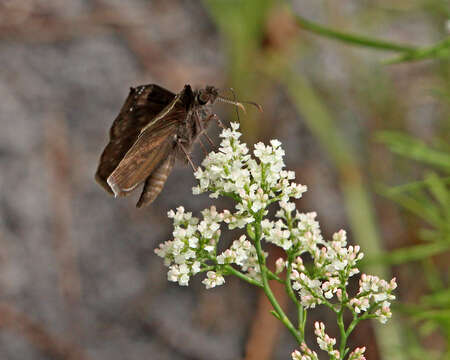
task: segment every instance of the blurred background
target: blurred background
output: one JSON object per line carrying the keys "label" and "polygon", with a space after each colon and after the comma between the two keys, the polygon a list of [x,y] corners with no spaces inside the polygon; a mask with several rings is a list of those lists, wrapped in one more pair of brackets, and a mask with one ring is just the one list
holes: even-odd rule
{"label": "blurred background", "polygon": [[[388,278],[396,275],[399,285],[393,319],[385,326],[364,322],[351,336],[350,347],[367,345],[367,359],[450,359],[450,300],[448,259],[450,244],[450,61],[450,10],[448,0],[355,1],[307,0],[280,1],[272,0],[71,0],[0,0],[0,359],[63,359],[80,360],[151,359],[220,360],[243,359],[288,359],[297,344],[269,313],[270,307],[258,290],[230,277],[224,286],[206,292],[199,276],[185,289],[166,281],[166,269],[152,249],[172,236],[167,210],[182,205],[196,214],[212,202],[207,196],[192,196],[191,189],[195,182],[189,165],[178,163],[159,198],[149,208],[135,209],[138,194],[116,200],[95,183],[94,175],[110,127],[131,87],[154,82],[177,93],[187,83],[199,88],[207,84],[225,89],[232,86],[239,99],[256,101],[264,107],[263,114],[250,107],[240,119],[247,143],[278,138],[285,148],[287,165],[309,189],[297,206],[304,211],[317,211],[325,237],[344,227],[365,253],[364,271]],[[337,336],[332,314],[322,308],[312,311],[309,321],[321,320],[329,325],[330,335]],[[218,105],[214,109],[225,122],[235,119],[234,107]],[[273,287],[283,306],[292,312],[282,288]],[[199,164],[204,154],[196,149],[193,159]],[[213,124],[208,132],[217,140],[218,128]],[[216,203],[222,210],[231,203]]]}

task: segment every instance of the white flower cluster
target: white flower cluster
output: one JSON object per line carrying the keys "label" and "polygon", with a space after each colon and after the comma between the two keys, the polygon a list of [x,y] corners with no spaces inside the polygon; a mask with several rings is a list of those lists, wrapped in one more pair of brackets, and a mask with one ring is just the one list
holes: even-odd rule
{"label": "white flower cluster", "polygon": [[336,339],[334,338],[329,337],[325,332],[325,327],[324,323],[316,321],[314,325],[315,329],[315,334],[317,337],[317,342],[320,348],[320,349],[325,351],[329,354],[332,359],[339,359],[340,355],[339,351],[334,349],[334,345],[336,344]]}
{"label": "white flower cluster", "polygon": [[[325,332],[325,325],[321,322],[315,322],[315,334],[317,337],[316,339],[320,348],[325,351],[330,355],[330,359],[336,359],[336,360],[340,358],[340,353],[338,350],[334,350],[334,346],[336,343],[336,339],[328,336]],[[295,350],[291,355],[293,360],[317,360],[319,359],[316,352],[312,351],[305,343],[301,343],[300,350]],[[365,347],[359,348],[360,347],[353,349],[355,350],[348,355],[348,360],[366,360],[364,354],[366,349]]]}
{"label": "white flower cluster", "polygon": [[202,211],[203,220],[194,217],[182,207],[177,208],[177,212],[169,211],[168,217],[173,219],[174,223],[173,239],[161,244],[154,252],[164,259],[165,265],[169,267],[168,276],[169,281],[177,282],[183,286],[187,286],[191,276],[207,270],[207,277],[202,281],[207,289],[224,284],[225,280],[221,271],[212,271],[212,266],[216,265],[219,269],[226,265],[234,264],[240,267],[243,272],[250,277],[259,280],[260,268],[255,247],[244,235],[234,241],[231,247],[218,256],[216,255],[217,247],[221,231],[220,224],[226,221],[229,212],[218,212],[214,206]]}
{"label": "white flower cluster", "polygon": [[300,352],[299,350],[295,350],[291,355],[292,356],[292,360],[319,360],[318,356],[316,352],[311,350],[306,344],[307,343],[302,343],[300,347]]}
{"label": "white flower cluster", "polygon": [[246,145],[238,140],[242,133],[237,131],[239,127],[239,123],[231,123],[231,129],[224,129],[220,135],[223,139],[218,151],[210,153],[202,162],[203,168],[199,168],[194,175],[199,181],[199,185],[193,188],[193,193],[198,194],[209,191],[211,192],[210,197],[216,198],[220,195],[228,195],[238,200],[236,207],[237,213],[229,214],[228,221],[232,227],[243,227],[248,223],[253,222],[256,213],[267,208],[268,205],[275,201],[282,200],[286,202],[291,198],[300,198],[307,187],[292,182],[295,176],[293,172],[283,170],[285,165],[283,160],[284,150],[280,147],[281,143],[277,140],[273,140],[266,146],[261,143],[256,144],[253,153],[256,159],[252,158]]}
{"label": "white flower cluster", "polygon": [[203,219],[201,222],[189,212],[185,212],[184,207],[179,207],[176,212],[169,210],[168,217],[173,219],[174,223],[173,240],[160,244],[159,248],[155,249],[155,253],[164,259],[165,265],[169,267],[168,276],[169,281],[177,282],[183,286],[187,286],[191,276],[196,274],[206,268],[208,259],[215,256],[217,243],[220,236],[220,222],[223,221],[223,214],[218,213],[214,207],[202,211]]}
{"label": "white flower cluster", "polygon": [[[281,208],[276,214],[276,217],[281,218],[276,222],[265,219],[261,222],[265,240],[274,244],[282,248],[286,251],[292,251],[300,254],[306,251],[310,251],[316,248],[317,244],[324,243],[322,238],[318,222],[315,220],[316,212],[306,213],[301,213],[295,210],[295,204],[282,201],[279,204]],[[294,210],[296,215],[291,216]]]}
{"label": "white flower cluster", "polygon": [[[257,280],[260,280],[260,264],[259,266],[256,250],[252,243],[248,240],[247,240],[245,235],[242,235],[239,239],[234,241],[230,248],[226,250],[221,254],[217,258],[217,262],[222,265],[227,264],[235,264],[239,266],[243,272],[247,273],[248,276]],[[266,256],[268,254],[263,254]]]}
{"label": "white flower cluster", "polygon": [[392,315],[390,308],[391,301],[395,299],[395,296],[391,293],[397,286],[396,280],[394,277],[389,283],[382,279],[380,279],[376,276],[362,274],[361,278],[359,282],[360,287],[356,297],[349,301],[349,305],[353,308],[356,313],[358,313],[370,310],[381,323],[385,323]]}
{"label": "white flower cluster", "polygon": [[341,230],[333,235],[333,241],[329,242],[325,242],[320,235],[320,231],[317,224],[314,220],[315,214],[306,214],[308,218],[309,229],[313,229],[314,231],[308,230],[307,236],[303,236],[304,240],[298,251],[294,254],[300,254],[303,252],[308,252],[314,260],[314,270],[311,274],[306,271],[300,256],[296,260],[292,265],[291,279],[293,289],[299,291],[301,302],[305,308],[314,308],[315,306],[324,302],[336,295],[340,302],[342,299],[342,292],[347,285],[349,277],[358,273],[357,263],[363,256],[358,246],[352,246],[346,247],[346,235],[345,231]]}
{"label": "white flower cluster", "polygon": [[212,271],[208,271],[207,274],[207,278],[205,278],[202,282],[206,287],[206,289],[210,289],[216,287],[214,286],[219,286],[224,284],[225,282],[225,280],[223,276],[216,272]]}
{"label": "white flower cluster", "polygon": [[[218,151],[209,153],[195,174],[200,184],[193,188],[194,195],[209,191],[211,197],[225,196],[233,198],[236,202],[235,210],[218,212],[214,207],[202,211],[203,219],[195,218],[181,207],[167,215],[174,220],[173,239],[162,244],[154,251],[164,259],[169,268],[168,279],[183,285],[188,285],[191,276],[206,271],[206,278],[202,281],[208,289],[225,283],[225,276],[233,272],[249,282],[261,280],[261,269],[259,261],[268,255],[262,251],[258,254],[256,247],[261,240],[277,245],[285,251],[289,260],[278,259],[275,274],[279,274],[288,267],[292,289],[298,292],[301,304],[307,309],[323,303],[337,311],[346,307],[356,314],[363,313],[385,322],[390,316],[390,302],[395,298],[392,293],[396,286],[395,278],[389,283],[372,276],[362,275],[358,294],[350,300],[346,290],[350,277],[358,273],[357,263],[364,257],[358,246],[347,246],[346,231],[341,230],[333,235],[332,241],[324,241],[315,212],[305,213],[298,212],[292,198],[299,199],[307,188],[294,182],[295,174],[291,171],[285,171],[284,152],[278,140],[272,140],[268,146],[261,143],[255,145],[252,156],[246,144],[240,142],[239,124],[233,122],[230,129],[224,129],[221,134],[222,141]],[[222,222],[230,228],[247,228],[248,237],[243,235],[221,254],[217,254],[217,247],[220,236]],[[268,213],[268,205],[278,202],[279,209],[276,213],[276,222],[265,218]],[[304,267],[302,254],[309,254],[313,261],[312,266]],[[308,356],[313,359],[314,355],[303,352],[303,356]],[[338,304],[329,302],[335,297]],[[330,340],[324,336],[321,342]],[[236,273],[238,267],[241,274]]]}
{"label": "white flower cluster", "polygon": [[389,282],[370,275],[362,274],[360,282],[360,288],[355,297],[348,300],[349,296],[346,289],[350,277],[359,273],[356,263],[364,257],[358,246],[347,246],[346,234],[343,229],[334,234],[332,242],[311,242],[316,248],[309,247],[308,251],[314,260],[314,272],[308,272],[303,265],[302,259],[298,257],[292,265],[291,279],[293,289],[298,291],[302,305],[306,308],[312,308],[329,300],[335,296],[339,302],[344,301],[347,307],[358,314],[365,312],[369,313],[384,324],[391,316],[390,307],[391,302],[396,297],[391,293],[397,286],[395,278]]}
{"label": "white flower cluster", "polygon": [[296,270],[293,270],[291,274],[292,286],[293,289],[299,291],[301,303],[306,308],[313,308],[317,305],[323,303],[323,292],[321,288],[322,284],[320,280],[316,279],[312,279],[308,277],[305,273],[301,272],[300,273]]}
{"label": "white flower cluster", "polygon": [[365,356],[364,355],[366,348],[364,347],[360,348],[357,348],[349,355],[348,360],[366,360]]}
{"label": "white flower cluster", "polygon": [[[266,208],[275,201],[280,201],[285,207],[295,209],[294,204],[286,202],[291,198],[300,198],[307,187],[293,183],[294,173],[283,170],[284,166],[283,158],[284,152],[279,141],[273,139],[268,147],[261,143],[256,144],[253,153],[256,159],[252,158],[246,145],[240,142],[239,124],[233,122],[230,129],[224,129],[221,135],[223,139],[218,152],[211,152],[204,160],[201,167],[194,173],[200,184],[192,189],[194,194],[210,191],[213,198],[223,195],[236,199],[236,211],[232,212],[228,210],[218,213],[215,208],[203,211],[203,220],[193,217],[191,213],[186,213],[181,206],[176,212],[170,211],[168,216],[174,219],[173,239],[162,244],[154,251],[165,260],[165,264],[169,267],[168,279],[183,285],[188,285],[190,277],[199,272],[207,271],[207,276],[203,282],[208,289],[225,283],[223,275],[227,272],[223,267],[233,265],[238,266],[245,275],[256,280],[260,280],[260,267],[256,250],[251,241],[244,236],[234,242],[231,247],[218,256],[216,253],[217,245],[220,235],[220,223],[225,222],[229,229],[242,228],[255,221],[255,216],[262,216],[267,214]],[[283,242],[283,236],[295,238],[286,242],[297,245],[302,241],[301,236],[312,237],[315,242],[317,237],[308,235],[318,231],[318,227],[308,214],[297,214],[298,228],[288,230],[280,223],[268,223],[264,231],[269,232],[265,237],[275,243],[277,238]],[[263,252],[263,257],[268,255]]]}

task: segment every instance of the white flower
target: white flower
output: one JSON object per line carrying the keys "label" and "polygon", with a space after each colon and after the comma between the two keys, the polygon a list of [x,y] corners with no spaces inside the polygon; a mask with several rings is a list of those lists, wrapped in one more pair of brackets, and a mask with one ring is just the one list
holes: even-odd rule
{"label": "white flower", "polygon": [[366,360],[365,356],[364,355],[366,348],[364,347],[360,348],[358,347],[349,355],[348,360]]}
{"label": "white flower", "polygon": [[377,315],[379,321],[384,324],[385,323],[386,323],[388,319],[392,317],[392,314],[390,310],[390,304],[388,301],[384,301],[386,302],[383,302],[382,306],[380,307],[375,311],[375,315]]}
{"label": "white flower", "polygon": [[220,264],[229,264],[235,261],[236,255],[231,249],[228,249],[218,256],[217,257],[217,262]]}
{"label": "white flower", "polygon": [[196,248],[198,247],[199,239],[196,237],[192,237],[188,239],[189,243],[189,246],[192,248]]}
{"label": "white flower", "polygon": [[306,308],[313,308],[317,305],[323,302],[322,298],[323,292],[321,288],[321,284],[320,280],[316,279],[311,279],[304,272],[299,273],[297,270],[293,270],[291,274],[292,286],[293,290],[299,291],[301,303]]}
{"label": "white flower", "polygon": [[291,235],[290,230],[286,229],[286,225],[280,220],[276,222],[275,221],[275,226],[271,229],[269,230],[269,234],[266,239],[267,241],[272,243],[281,247],[285,250],[289,250],[291,247],[293,243],[290,239]]}
{"label": "white flower", "polygon": [[336,343],[336,339],[334,338],[329,337],[325,332],[325,327],[324,323],[316,321],[314,325],[315,329],[315,334],[317,337],[317,342],[319,346],[322,350],[327,351],[331,356],[332,354],[335,358],[339,358],[339,351],[335,350],[334,351],[334,346]]}
{"label": "white flower", "polygon": [[281,257],[277,259],[275,264],[276,268],[275,272],[276,274],[280,274],[284,269],[286,267],[286,263],[283,258],[282,259]]}
{"label": "white flower", "polygon": [[360,313],[365,311],[370,307],[369,298],[367,297],[362,297],[360,298],[354,298],[350,299],[349,303],[354,309],[356,313]]}
{"label": "white flower", "polygon": [[322,283],[322,290],[324,291],[324,295],[327,299],[331,299],[332,298],[334,293],[336,293],[340,284],[340,281],[338,277],[330,277],[330,278]]}
{"label": "white flower", "polygon": [[270,231],[274,228],[275,224],[275,223],[267,219],[263,219],[261,223],[262,231],[265,233],[270,233]]}
{"label": "white flower", "polygon": [[189,281],[189,272],[190,272],[189,268],[186,264],[183,264],[179,265],[174,265],[170,266],[168,274],[168,280],[173,282],[177,282],[182,286],[187,286]]}
{"label": "white flower", "polygon": [[296,203],[290,202],[280,201],[280,208],[284,210],[285,212],[290,213],[294,211],[296,207],[295,204]]}
{"label": "white flower", "polygon": [[223,276],[213,271],[208,271],[207,274],[207,278],[205,278],[202,282],[206,287],[208,289],[214,288],[215,286],[219,286],[224,284],[225,282],[225,280]]}
{"label": "white flower", "polygon": [[194,275],[201,271],[201,265],[199,261],[195,261],[192,265],[191,270]]}

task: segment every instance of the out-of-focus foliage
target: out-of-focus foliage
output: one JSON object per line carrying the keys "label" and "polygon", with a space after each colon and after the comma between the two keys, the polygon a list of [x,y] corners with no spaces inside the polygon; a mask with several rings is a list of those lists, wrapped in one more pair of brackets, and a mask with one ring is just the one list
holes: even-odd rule
{"label": "out-of-focus foliage", "polygon": [[[411,182],[403,185],[390,188],[380,186],[380,192],[420,219],[424,224],[416,231],[422,241],[418,244],[394,250],[380,257],[379,261],[395,264],[409,263],[413,266],[419,262],[427,279],[427,291],[415,304],[407,303],[400,304],[399,309],[408,315],[410,322],[418,326],[419,332],[408,330],[408,336],[410,345],[407,350],[411,359],[447,359],[450,355],[450,270],[448,266],[448,259],[450,247],[450,179],[447,175],[450,170],[450,151],[443,149],[438,150],[428,146],[418,140],[401,133],[386,132],[378,134],[378,139],[388,146],[390,150],[406,158],[413,159],[427,165],[432,165],[434,169],[426,174],[422,181]],[[438,332],[442,338],[446,339],[447,345],[443,351],[421,347],[421,340],[434,333]],[[443,261],[444,267],[438,265]]]}
{"label": "out-of-focus foliage", "polygon": [[[322,98],[307,73],[301,73],[303,59],[312,51],[318,53],[313,42],[321,37],[336,41],[333,46],[351,46],[370,49],[375,53],[379,51],[398,53],[372,63],[376,70],[365,70],[359,64],[354,67],[356,77],[358,72],[368,77],[367,84],[359,86],[364,91],[356,96],[372,105],[375,111],[385,112],[385,122],[396,121],[395,114],[401,112],[397,96],[391,88],[392,84],[385,67],[389,64],[416,62],[431,59],[437,63],[437,72],[443,76],[444,85],[439,89],[443,94],[447,91],[445,81],[448,77],[447,65],[450,52],[450,41],[448,37],[426,46],[400,43],[386,39],[372,37],[310,21],[297,10],[290,7],[293,2],[204,0],[204,2],[221,30],[229,52],[230,83],[239,88],[244,97],[260,98],[269,97],[274,86],[282,86],[293,105],[327,154],[340,174],[339,180],[352,229],[357,239],[372,259],[366,262],[367,266],[382,274],[389,272],[389,264],[416,260],[429,261],[431,256],[444,252],[449,248],[448,230],[449,226],[448,180],[432,173],[412,192],[402,191],[398,188],[387,191],[391,198],[422,217],[434,226],[436,230],[422,230],[420,234],[428,239],[426,243],[394,251],[387,255],[380,251],[383,246],[376,223],[369,185],[363,175],[365,158],[354,149],[347,139],[330,108],[331,104]],[[378,138],[389,145],[393,152],[439,167],[443,173],[450,169],[450,158],[445,150],[433,150],[414,138],[401,131],[380,133]],[[378,330],[378,341],[384,355],[390,358],[407,358],[403,351],[403,347],[393,350],[394,343],[399,346],[399,328],[394,324],[392,328]],[[247,116],[243,124],[244,132],[252,139],[264,134],[264,128]],[[440,1],[429,1],[424,4],[440,21],[441,28],[445,27],[445,8]],[[305,39],[304,32],[308,32],[320,36]],[[301,31],[291,29],[293,23],[299,26]],[[276,22],[276,26],[270,27],[272,19]]]}

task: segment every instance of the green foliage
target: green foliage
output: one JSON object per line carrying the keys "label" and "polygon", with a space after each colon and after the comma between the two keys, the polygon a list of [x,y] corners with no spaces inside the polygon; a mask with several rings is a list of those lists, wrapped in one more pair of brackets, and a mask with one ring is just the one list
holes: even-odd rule
{"label": "green foliage", "polygon": [[[376,137],[381,142],[387,145],[391,151],[402,156],[430,165],[436,166],[446,172],[450,172],[450,158],[449,153],[429,147],[420,140],[400,132],[385,131],[387,132],[379,132]],[[433,190],[439,185],[434,181]]]}
{"label": "green foliage", "polygon": [[450,58],[450,38],[442,41],[432,46],[423,48],[408,52],[396,58],[389,60],[385,61],[386,64],[392,64],[396,63],[405,62],[418,61],[428,59],[446,59]]}
{"label": "green foliage", "polygon": [[[447,340],[447,347],[450,346],[450,291],[448,287],[448,278],[450,271],[441,274],[430,257],[448,254],[450,247],[450,178],[435,172],[428,172],[422,180],[391,188],[380,186],[379,191],[385,196],[391,199],[422,220],[425,226],[417,232],[424,243],[394,250],[378,258],[373,260],[396,264],[420,261],[427,279],[429,293],[421,297],[418,304],[403,304],[400,308],[419,329],[418,334],[408,334],[414,345],[410,350],[410,354],[413,359],[423,358],[423,354],[427,354],[426,358],[435,359],[447,358],[450,354],[449,348],[442,354],[436,351],[431,353],[421,347],[419,339],[437,331]],[[377,136],[378,140],[383,142],[394,152],[404,157],[418,161],[424,164],[434,166],[436,170],[442,173],[448,173],[450,169],[450,152],[433,149],[421,141],[400,133],[384,132]]]}

